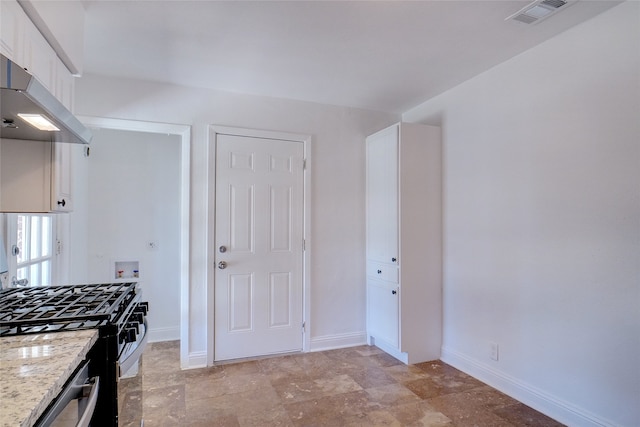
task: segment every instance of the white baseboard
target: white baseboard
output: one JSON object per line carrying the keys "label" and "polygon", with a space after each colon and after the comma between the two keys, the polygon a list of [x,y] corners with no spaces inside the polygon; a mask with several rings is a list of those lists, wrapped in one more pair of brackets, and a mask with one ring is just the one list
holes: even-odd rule
{"label": "white baseboard", "polygon": [[310,348],[309,350],[313,352],[357,346],[367,344],[366,337],[366,332],[362,331],[362,332],[339,334],[312,337],[310,341]]}
{"label": "white baseboard", "polygon": [[586,410],[521,381],[492,367],[456,351],[443,347],[441,360],[446,363],[464,372],[523,403],[548,416],[568,426],[593,427],[616,427],[614,423],[604,419]]}
{"label": "white baseboard", "polygon": [[155,342],[169,341],[180,340],[180,332],[179,327],[175,327],[159,328],[150,328],[148,342],[152,343]]}
{"label": "white baseboard", "polygon": [[192,352],[188,354],[187,358],[186,365],[181,363],[181,369],[193,369],[207,367],[207,355],[206,351],[199,351],[197,352]]}

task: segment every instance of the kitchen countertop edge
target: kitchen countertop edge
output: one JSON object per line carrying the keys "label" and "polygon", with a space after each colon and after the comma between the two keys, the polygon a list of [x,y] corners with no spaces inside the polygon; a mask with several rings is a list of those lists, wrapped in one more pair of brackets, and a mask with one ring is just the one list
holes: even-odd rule
{"label": "kitchen countertop edge", "polygon": [[22,426],[27,427],[33,426],[61,391],[66,383],[85,358],[98,338],[98,329],[76,331],[48,333],[7,337],[0,338],[0,410],[1,418],[0,427]]}

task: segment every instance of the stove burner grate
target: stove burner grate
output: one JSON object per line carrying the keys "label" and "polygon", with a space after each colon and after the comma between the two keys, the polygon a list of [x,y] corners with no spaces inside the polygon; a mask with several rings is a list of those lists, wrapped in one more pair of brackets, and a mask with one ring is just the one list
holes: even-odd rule
{"label": "stove burner grate", "polygon": [[53,332],[64,330],[72,330],[94,328],[108,322],[115,322],[136,295],[136,282],[126,283],[100,284],[20,288],[7,289],[0,292],[0,336],[4,336],[29,333]]}

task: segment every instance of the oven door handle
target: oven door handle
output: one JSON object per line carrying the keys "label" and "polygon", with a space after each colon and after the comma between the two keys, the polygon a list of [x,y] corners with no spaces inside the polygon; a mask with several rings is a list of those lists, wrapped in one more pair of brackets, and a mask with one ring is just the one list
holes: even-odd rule
{"label": "oven door handle", "polygon": [[131,368],[138,360],[142,354],[147,343],[148,337],[148,325],[146,317],[143,322],[144,328],[144,333],[143,338],[136,342],[136,346],[133,352],[132,352],[123,360],[119,361],[119,369],[118,376],[120,377],[129,371]]}
{"label": "oven door handle", "polygon": [[89,395],[83,412],[76,426],[77,427],[88,427],[90,424],[92,416],[94,412],[98,397],[99,389],[99,377],[95,376],[93,379],[94,382],[90,389]]}
{"label": "oven door handle", "polygon": [[[89,379],[88,374],[88,368],[89,362],[86,362],[78,371],[74,377],[62,391],[59,395],[54,405],[44,414],[36,425],[39,427],[45,427],[51,425],[71,401],[78,399],[79,410],[84,404],[85,410],[79,418],[86,419],[85,424],[78,424],[78,426],[82,425],[86,427],[91,419],[97,400],[99,388],[99,376]],[[85,405],[84,400],[88,394],[89,398]],[[92,385],[86,383],[88,381],[93,381]]]}

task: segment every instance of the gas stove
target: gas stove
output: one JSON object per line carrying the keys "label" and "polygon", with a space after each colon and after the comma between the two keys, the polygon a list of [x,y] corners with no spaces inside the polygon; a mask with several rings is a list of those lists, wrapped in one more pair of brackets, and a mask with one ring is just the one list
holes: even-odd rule
{"label": "gas stove", "polygon": [[146,316],[149,304],[140,301],[141,295],[136,282],[118,283],[12,288],[0,291],[0,337],[19,335],[95,329],[99,330],[99,339],[90,353],[89,373],[100,378],[100,388],[93,418],[97,425],[118,426],[118,403],[117,394],[118,378],[128,371],[137,361],[146,346],[148,335],[148,326]]}

